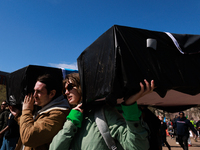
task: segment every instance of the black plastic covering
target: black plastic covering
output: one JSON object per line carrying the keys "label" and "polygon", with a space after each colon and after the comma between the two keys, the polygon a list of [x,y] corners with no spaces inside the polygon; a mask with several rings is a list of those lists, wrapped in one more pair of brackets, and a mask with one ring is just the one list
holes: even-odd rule
{"label": "black plastic covering", "polygon": [[42,66],[29,65],[29,66],[22,68],[7,75],[6,79],[7,79],[6,87],[7,91],[7,102],[11,105],[21,105],[24,99],[25,95],[29,94],[34,92],[34,87],[38,77],[45,74],[50,74],[56,78],[57,78],[58,82],[62,82],[63,78],[62,70],[57,68],[46,67]]}
{"label": "black plastic covering", "polygon": [[[200,35],[176,34],[169,33],[173,36],[171,37],[166,33],[122,26],[114,25],[104,33],[82,52],[77,60],[79,73],[81,78],[81,84],[83,92],[83,104],[94,101],[94,100],[105,97],[108,102],[115,103],[117,98],[127,97],[139,91],[141,86],[138,84],[146,79],[150,82],[153,78],[156,87],[155,91],[162,97],[165,97],[168,90],[172,89],[186,94],[195,95],[200,92],[200,53],[199,55],[200,47]],[[172,41],[174,37],[175,41]],[[200,104],[200,102],[196,103]]]}

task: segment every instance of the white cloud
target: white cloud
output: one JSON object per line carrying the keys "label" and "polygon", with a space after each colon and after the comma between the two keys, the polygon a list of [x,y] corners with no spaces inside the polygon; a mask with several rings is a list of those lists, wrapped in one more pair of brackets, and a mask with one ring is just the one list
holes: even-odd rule
{"label": "white cloud", "polygon": [[64,68],[69,69],[78,70],[77,63],[69,64],[61,63],[59,64],[49,63],[50,66],[58,68]]}

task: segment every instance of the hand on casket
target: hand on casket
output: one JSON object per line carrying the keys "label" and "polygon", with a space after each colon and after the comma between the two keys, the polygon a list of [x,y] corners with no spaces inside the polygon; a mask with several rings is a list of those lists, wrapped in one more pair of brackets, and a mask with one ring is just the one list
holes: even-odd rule
{"label": "hand on casket", "polygon": [[139,99],[145,95],[151,93],[154,89],[155,88],[154,85],[154,80],[151,80],[151,81],[150,85],[149,82],[145,79],[144,78],[145,85],[146,83],[146,88],[144,88],[144,86],[140,81],[140,84],[141,90],[137,93],[131,96],[126,100],[125,101],[125,105],[130,105],[134,103]]}

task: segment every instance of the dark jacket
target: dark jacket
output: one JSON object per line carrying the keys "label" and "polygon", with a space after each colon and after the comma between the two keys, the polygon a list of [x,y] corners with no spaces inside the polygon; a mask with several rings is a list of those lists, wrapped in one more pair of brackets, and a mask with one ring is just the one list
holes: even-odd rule
{"label": "dark jacket", "polygon": [[196,129],[200,131],[200,129],[197,128],[200,127],[200,119],[196,124]]}
{"label": "dark jacket", "polygon": [[167,125],[164,121],[162,124],[161,122],[161,126],[160,129],[161,135],[162,137],[166,137],[166,133]]}
{"label": "dark jacket", "polygon": [[0,113],[0,131],[3,129],[7,126],[7,122],[9,114],[9,110],[6,109]]}
{"label": "dark jacket", "polygon": [[175,122],[176,123],[172,125],[174,126],[172,127],[177,128],[177,135],[184,135],[189,136],[189,129],[191,129],[197,136],[197,130],[195,130],[195,129],[191,122],[187,119],[186,118],[186,117],[181,118],[179,117],[178,117]]}
{"label": "dark jacket", "polygon": [[11,113],[10,112],[8,119],[7,124],[9,127],[9,128],[5,133],[5,138],[7,139],[12,138],[16,138],[20,136],[19,131],[19,126],[17,122],[14,118],[14,115]]}

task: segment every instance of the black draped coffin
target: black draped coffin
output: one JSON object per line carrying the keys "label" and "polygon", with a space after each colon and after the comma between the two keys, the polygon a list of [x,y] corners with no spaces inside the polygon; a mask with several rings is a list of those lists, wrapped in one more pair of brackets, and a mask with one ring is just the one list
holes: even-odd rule
{"label": "black draped coffin", "polygon": [[62,70],[58,68],[46,67],[42,66],[30,65],[15,71],[7,75],[6,77],[7,83],[6,81],[7,96],[7,100],[10,105],[16,105],[20,106],[22,103],[24,99],[25,95],[29,94],[34,92],[34,87],[38,77],[45,74],[49,74],[55,78],[58,79],[56,80],[62,84],[63,77]]}
{"label": "black draped coffin", "polygon": [[[174,90],[187,95],[197,95],[200,91],[200,35],[180,34],[175,34],[167,32],[160,32],[141,29],[123,26],[114,25],[104,33],[89,46],[85,49],[77,59],[79,72],[81,80],[81,84],[83,92],[83,103],[85,104],[93,101],[97,99],[106,98],[107,102],[115,103],[117,98],[127,97],[139,91],[140,87],[139,83],[147,79],[147,81],[154,80],[156,88],[155,91],[159,96],[156,103],[152,100],[146,101],[143,104],[139,99],[138,103],[142,105],[152,105],[162,107],[186,106],[189,105],[194,106],[200,104],[200,99],[195,101],[190,100],[186,103],[181,104],[180,102],[167,104],[163,102],[166,95],[169,90]],[[176,101],[176,99],[171,99],[171,101]]]}

